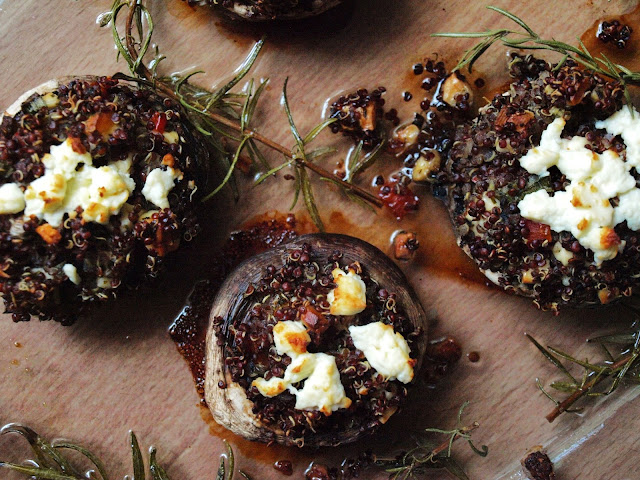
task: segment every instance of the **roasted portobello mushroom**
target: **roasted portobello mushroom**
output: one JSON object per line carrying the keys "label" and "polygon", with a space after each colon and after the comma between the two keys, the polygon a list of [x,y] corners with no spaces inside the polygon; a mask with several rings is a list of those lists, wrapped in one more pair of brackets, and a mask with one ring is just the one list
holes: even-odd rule
{"label": "roasted portobello mushroom", "polygon": [[0,127],[0,288],[6,309],[15,321],[29,320],[31,316],[69,323],[91,302],[112,299],[124,285],[136,287],[144,278],[156,276],[165,257],[197,234],[196,205],[206,177],[207,153],[188,127],[176,103],[136,84],[108,77],[81,76],[50,81],[25,94],[4,112]]}
{"label": "roasted portobello mushroom", "polygon": [[207,336],[205,399],[217,422],[247,439],[288,445],[333,446],[351,442],[375,430],[400,408],[419,369],[426,343],[426,320],[424,311],[400,270],[378,249],[358,239],[341,235],[311,234],[246,260],[227,278],[214,301]]}
{"label": "roasted portobello mushroom", "polygon": [[630,294],[640,280],[640,117],[631,106],[623,105],[624,90],[618,82],[604,78],[570,61],[556,67],[535,57],[511,54],[510,69],[513,80],[506,91],[495,96],[489,104],[481,108],[478,117],[457,125],[436,192],[445,198],[461,246],[492,282],[509,292],[531,297],[540,308],[555,311],[566,306],[600,305]]}
{"label": "roasted portobello mushroom", "polygon": [[340,4],[343,0],[185,0],[191,5],[208,5],[217,8],[222,9],[232,17],[251,21],[292,20],[305,18],[320,14]]}

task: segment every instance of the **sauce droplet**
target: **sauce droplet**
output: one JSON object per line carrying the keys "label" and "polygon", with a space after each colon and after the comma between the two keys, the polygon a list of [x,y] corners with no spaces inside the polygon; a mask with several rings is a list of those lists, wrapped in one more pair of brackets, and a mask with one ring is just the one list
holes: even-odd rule
{"label": "sauce droplet", "polygon": [[425,380],[428,385],[436,385],[441,379],[445,377],[462,356],[462,348],[455,338],[451,336],[448,336],[428,342],[422,368]]}
{"label": "sauce droplet", "polygon": [[15,341],[17,342],[14,342],[14,346],[18,348],[22,348],[23,345],[19,342]]}
{"label": "sauce droplet", "polygon": [[[581,37],[581,41],[593,57],[599,57],[604,54],[610,60],[615,64],[620,64],[631,70],[638,70],[640,67],[640,59],[637,52],[640,51],[640,4],[634,10],[624,15],[610,16],[597,20]],[[619,48],[615,41],[604,42],[600,37],[604,26],[617,21],[621,26],[631,26],[633,32],[624,44],[624,48]]]}
{"label": "sauce droplet", "polygon": [[479,361],[480,359],[480,354],[476,351],[472,351],[467,354],[468,360],[473,363],[475,363]]}
{"label": "sauce droplet", "polygon": [[278,460],[273,464],[274,469],[287,476],[291,476],[293,473],[293,465],[291,461],[287,460]]}

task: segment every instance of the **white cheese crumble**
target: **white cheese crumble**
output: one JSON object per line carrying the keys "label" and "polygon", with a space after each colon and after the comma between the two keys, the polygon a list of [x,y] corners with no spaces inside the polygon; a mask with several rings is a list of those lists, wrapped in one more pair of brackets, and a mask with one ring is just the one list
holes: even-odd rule
{"label": "white cheese crumble", "polygon": [[180,140],[179,134],[177,132],[173,131],[168,131],[163,133],[163,136],[166,142],[170,144],[177,144]]}
{"label": "white cheese crumble", "polygon": [[144,186],[142,192],[146,199],[155,205],[160,208],[169,208],[168,194],[174,186],[174,181],[177,179],[181,179],[183,175],[181,171],[169,167],[165,170],[161,168],[153,169],[148,175]]}
{"label": "white cheese crumble", "polygon": [[394,331],[392,326],[379,322],[375,322],[361,326],[350,326],[349,330],[355,347],[362,351],[372,368],[389,380],[398,380],[404,383],[409,383],[413,378],[415,361],[409,357],[410,349],[408,343],[401,334]]}
{"label": "white cheese crumble", "polygon": [[257,387],[259,391],[263,396],[272,397],[279,395],[289,388],[293,390],[292,384],[305,380],[312,375],[315,367],[315,354],[304,353],[295,357],[285,371],[284,378],[273,377],[268,380],[261,378],[255,379],[252,384]]}
{"label": "white cheese crumble", "polygon": [[65,264],[62,268],[64,274],[67,276],[70,281],[77,285],[81,284],[81,279],[77,271],[77,268],[72,264]]}
{"label": "white cheese crumble", "polygon": [[0,214],[13,214],[18,213],[24,210],[25,205],[24,195],[18,184],[13,183],[8,183],[0,186]]}
{"label": "white cheese crumble", "polygon": [[[521,214],[525,218],[549,225],[555,232],[570,231],[582,246],[593,251],[596,265],[613,258],[625,247],[612,228],[626,220],[630,229],[640,230],[640,191],[636,187],[636,181],[629,171],[634,165],[634,149],[627,145],[627,163],[614,150],[607,150],[600,155],[587,148],[588,141],[584,137],[560,138],[566,122],[563,118],[556,118],[542,134],[540,145],[532,149],[520,159],[520,165],[530,173],[543,177],[549,175],[549,168],[556,166],[571,182],[565,191],[556,192],[552,198],[544,189],[526,195],[518,204]],[[631,132],[619,129],[619,120],[608,122],[621,112],[600,123],[607,129],[617,127],[611,133],[621,131],[630,139]],[[609,199],[619,198],[621,204],[614,208]],[[640,155],[640,135],[635,140]],[[561,251],[560,258],[567,259]]]}
{"label": "white cheese crumble", "polygon": [[[336,364],[335,357],[324,353],[307,353],[306,347],[310,342],[310,338],[303,323],[298,321],[285,321],[276,323],[273,330],[274,340],[278,355],[287,354],[293,359],[285,371],[283,378],[272,377],[271,379],[257,378],[252,383],[264,397],[274,397],[288,390],[296,396],[295,408],[301,410],[317,410],[329,415],[338,409],[347,408],[351,405],[351,400],[346,396]],[[304,388],[298,389],[292,385],[304,381]]]}
{"label": "white cheese crumble", "polygon": [[562,246],[560,242],[556,242],[552,248],[552,252],[557,260],[561,262],[564,266],[568,266],[570,261],[574,256],[572,252],[566,249]]}
{"label": "white cheese crumble", "polygon": [[340,380],[340,375],[336,364],[335,357],[324,353],[317,353],[313,355],[315,365],[312,372],[307,378],[302,389],[298,390],[292,387],[290,389],[296,396],[296,401],[295,408],[301,410],[319,410],[328,415],[332,412],[343,408],[347,408],[351,405],[351,401],[345,394],[344,388]]}
{"label": "white cheese crumble", "polygon": [[97,168],[93,167],[91,154],[87,153],[77,153],[73,149],[69,138],[63,144],[51,147],[50,153],[44,155],[42,161],[45,167],[45,174],[29,184],[24,192],[25,208],[25,215],[34,215],[45,220],[54,227],[60,226],[65,213],[70,214],[80,206],[83,210],[82,219],[106,225],[110,216],[118,213],[135,187],[135,183],[129,174],[131,160],[122,160]]}
{"label": "white cheese crumble", "polygon": [[634,107],[627,106],[618,111],[606,119],[595,123],[596,128],[605,128],[609,134],[620,135],[624,142],[626,147],[626,160],[629,165],[636,167],[640,167],[640,114],[636,111]]}
{"label": "white cheese crumble", "polygon": [[297,321],[282,321],[275,324],[273,331],[276,350],[279,355],[288,355],[293,358],[297,355],[302,354],[307,352],[306,346],[312,341],[303,322]]}
{"label": "white cheese crumble", "polygon": [[366,307],[366,286],[359,275],[352,270],[346,273],[340,268],[337,268],[332,271],[334,281],[337,285],[336,289],[331,290],[327,296],[327,300],[330,305],[330,314],[335,315],[355,315],[363,311]]}

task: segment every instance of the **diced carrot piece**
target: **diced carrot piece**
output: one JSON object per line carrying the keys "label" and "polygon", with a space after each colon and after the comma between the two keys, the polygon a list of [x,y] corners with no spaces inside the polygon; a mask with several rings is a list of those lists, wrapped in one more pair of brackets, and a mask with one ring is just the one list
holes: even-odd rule
{"label": "diced carrot piece", "polygon": [[36,231],[46,243],[51,245],[56,244],[61,240],[62,236],[60,232],[55,228],[46,222],[45,224],[41,225],[36,228]]}

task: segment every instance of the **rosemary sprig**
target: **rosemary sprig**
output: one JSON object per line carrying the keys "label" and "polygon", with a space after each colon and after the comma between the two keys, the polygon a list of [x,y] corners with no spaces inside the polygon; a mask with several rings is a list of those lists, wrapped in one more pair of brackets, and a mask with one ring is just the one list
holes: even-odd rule
{"label": "rosemary sprig", "polygon": [[[30,445],[35,458],[25,460],[22,464],[0,461],[0,468],[5,468],[23,474],[28,478],[39,480],[84,480],[88,478],[100,480],[109,480],[110,478],[103,463],[98,457],[85,447],[70,442],[60,441],[50,442],[39,435],[29,427],[17,424],[10,424],[0,429],[0,434],[14,433],[22,436]],[[144,459],[135,433],[130,432],[130,443],[133,473],[132,480],[170,480],[164,468],[157,463],[155,447],[150,447],[148,464],[150,477],[147,477]],[[234,480],[236,471],[233,451],[228,442],[224,441],[227,453],[220,456],[220,463],[215,480]],[[64,450],[73,450],[89,461],[91,469],[86,472],[65,456]],[[238,474],[246,480],[250,480],[250,476],[239,470]]]}
{"label": "rosemary sprig", "polygon": [[[254,93],[252,80],[243,92],[231,91],[248,74],[262,47],[263,40],[256,44],[232,80],[214,93],[193,85],[189,81],[197,72],[184,76],[164,78],[157,75],[157,66],[164,57],[156,46],[154,58],[150,63],[151,68],[144,63],[144,56],[148,52],[153,31],[153,22],[150,12],[144,6],[142,0],[114,0],[111,11],[101,15],[100,25],[106,26],[110,24],[118,53],[126,62],[135,80],[150,85],[164,95],[174,99],[182,105],[191,123],[204,137],[218,156],[225,169],[224,179],[203,200],[208,200],[229,183],[237,195],[237,188],[233,182],[233,173],[240,158],[246,153],[254,165],[260,164],[267,172],[258,179],[257,184],[286,167],[293,167],[296,179],[293,206],[297,203],[298,194],[302,193],[305,205],[314,223],[322,231],[324,226],[320,217],[307,171],[312,171],[322,179],[330,180],[349,192],[349,196],[379,208],[383,206],[382,201],[366,190],[342,179],[312,161],[333,150],[324,146],[307,153],[305,149],[334,119],[324,121],[302,139],[293,121],[286,97],[286,81],[284,91],[287,116],[295,141],[293,149],[287,148],[251,129],[250,123],[260,97],[267,84],[262,81]],[[286,162],[275,168],[271,169],[257,142],[285,156]],[[118,30],[117,23],[118,16],[125,7],[129,8],[123,37]],[[227,151],[228,142],[236,143],[233,154]]]}
{"label": "rosemary sprig", "polygon": [[[462,426],[462,415],[469,402],[465,402],[459,410],[456,427],[450,430],[445,430],[434,428],[427,428],[416,439],[416,446],[405,453],[393,459],[377,459],[375,464],[390,474],[390,478],[394,480],[403,480],[414,478],[430,469],[444,469],[460,480],[469,480],[464,471],[452,456],[453,443],[460,438],[466,440],[473,452],[483,457],[488,454],[488,448],[485,444],[478,449],[471,440],[471,433],[479,427],[477,421],[468,426]],[[444,442],[436,444],[430,434],[444,435],[448,437]]]}
{"label": "rosemary sprig", "polygon": [[[555,403],[555,407],[545,418],[551,423],[564,412],[573,413],[583,411],[572,406],[583,397],[596,397],[609,395],[615,391],[623,380],[640,383],[640,326],[637,330],[589,339],[589,342],[598,344],[604,353],[605,359],[599,362],[592,362],[588,360],[581,360],[561,350],[551,347],[544,347],[530,335],[526,333],[527,337],[544,356],[551,363],[565,376],[567,380],[551,382],[550,388],[569,395],[563,400],[559,401],[545,388],[537,378],[536,382],[542,393]],[[581,377],[577,378],[571,374],[567,365],[563,362],[580,366],[583,371]],[[612,346],[620,352],[617,356],[612,353]]]}
{"label": "rosemary sprig", "polygon": [[501,8],[488,5],[488,9],[494,11],[507,18],[519,26],[522,30],[503,29],[489,30],[481,32],[438,33],[431,35],[435,37],[458,38],[480,38],[480,42],[470,49],[466,51],[454,70],[466,68],[471,72],[476,61],[494,44],[498,42],[509,48],[528,50],[546,50],[555,52],[563,55],[559,65],[570,59],[597,73],[620,82],[624,89],[627,102],[631,103],[627,85],[640,85],[640,72],[634,72],[622,65],[614,63],[602,53],[598,56],[592,55],[581,41],[577,47],[554,39],[545,39],[538,34],[521,19],[515,15]]}
{"label": "rosemary sprig", "polygon": [[[0,434],[14,433],[22,436],[30,445],[35,458],[25,460],[22,464],[9,462],[0,460],[0,468],[5,468],[25,475],[29,478],[40,480],[85,480],[89,478],[101,480],[109,480],[110,478],[101,460],[87,448],[77,444],[63,441],[50,442],[39,435],[30,428],[23,425],[13,423],[2,428]],[[156,450],[153,446],[149,450],[149,472],[151,476],[147,477],[143,456],[135,434],[130,431],[129,438],[133,468],[133,475],[132,480],[169,480],[167,473],[156,460]],[[236,471],[233,450],[225,439],[226,454],[220,455],[220,464],[215,480],[234,480]],[[90,462],[91,469],[87,471],[82,470],[63,454],[65,450],[74,450]],[[239,471],[239,475],[246,480],[251,480],[246,473]]]}

